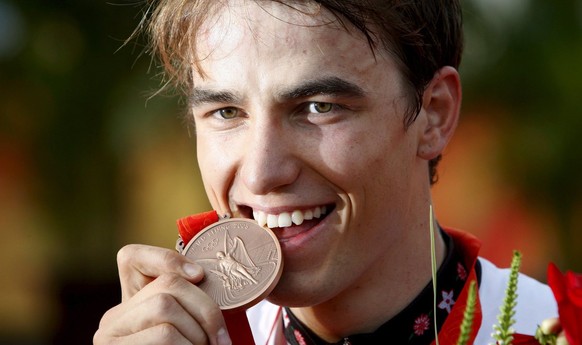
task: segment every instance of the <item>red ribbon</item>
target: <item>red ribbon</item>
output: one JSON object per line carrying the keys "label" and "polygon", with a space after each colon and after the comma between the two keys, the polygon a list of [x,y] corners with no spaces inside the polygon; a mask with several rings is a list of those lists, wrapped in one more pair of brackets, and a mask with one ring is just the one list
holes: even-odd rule
{"label": "red ribbon", "polygon": [[218,221],[219,217],[216,211],[210,211],[208,212],[202,213],[195,215],[188,216],[177,220],[177,224],[180,236],[185,246],[190,242],[193,237],[203,229],[208,226]]}
{"label": "red ribbon", "polygon": [[[248,320],[245,310],[239,310],[235,311],[223,311],[223,316],[225,320],[228,332],[234,345],[255,345],[254,341]],[[220,220],[216,211],[207,212],[182,218],[177,221],[178,230],[185,247],[196,234],[206,227]]]}

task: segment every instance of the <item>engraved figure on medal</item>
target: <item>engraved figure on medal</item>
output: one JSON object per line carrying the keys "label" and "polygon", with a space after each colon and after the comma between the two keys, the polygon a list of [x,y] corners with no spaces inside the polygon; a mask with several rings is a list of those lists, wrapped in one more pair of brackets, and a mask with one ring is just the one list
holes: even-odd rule
{"label": "engraved figure on medal", "polygon": [[[219,251],[216,254],[218,261],[218,269],[209,271],[219,276],[222,280],[225,288],[236,290],[241,290],[245,285],[252,284],[259,284],[253,277],[260,271],[260,267],[256,266],[248,254],[243,241],[238,236],[231,240],[227,231],[225,231],[225,252]],[[231,250],[229,251],[229,246]]]}

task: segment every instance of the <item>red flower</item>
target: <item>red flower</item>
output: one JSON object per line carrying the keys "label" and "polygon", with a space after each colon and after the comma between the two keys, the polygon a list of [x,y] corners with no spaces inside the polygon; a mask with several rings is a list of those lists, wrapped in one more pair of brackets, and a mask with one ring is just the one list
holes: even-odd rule
{"label": "red flower", "polygon": [[578,274],[568,271],[564,276],[554,263],[550,263],[548,270],[548,283],[552,290],[558,305],[559,316],[561,324],[566,336],[567,341],[572,345],[578,345],[582,344],[582,274]]}
{"label": "red flower", "polygon": [[306,345],[306,342],[301,332],[296,329],[295,331],[294,329],[294,335],[299,345]]}
{"label": "red flower", "polygon": [[538,345],[540,344],[533,336],[518,334],[514,334],[512,344],[515,345]]}
{"label": "red flower", "polygon": [[467,272],[463,265],[459,262],[457,264],[457,273],[459,278],[464,281],[467,279]]}
{"label": "red flower", "polygon": [[421,314],[414,322],[414,327],[413,325],[414,333],[415,335],[420,336],[424,334],[424,332],[428,330],[430,326],[430,320],[427,314]]}

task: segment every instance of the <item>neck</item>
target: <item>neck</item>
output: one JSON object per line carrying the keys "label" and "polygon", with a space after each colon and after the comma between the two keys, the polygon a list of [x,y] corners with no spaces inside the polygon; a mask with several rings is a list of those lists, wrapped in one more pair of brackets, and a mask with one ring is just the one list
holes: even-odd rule
{"label": "neck", "polygon": [[[380,259],[373,265],[366,272],[356,284],[331,300],[314,306],[299,308],[292,308],[293,314],[320,337],[327,342],[336,342],[352,334],[372,332],[396,315],[415,299],[432,278],[430,250],[430,238],[428,234],[428,222],[421,222],[414,231],[408,231],[403,245],[395,246],[394,250]],[[437,268],[441,265],[445,257],[445,245],[441,233],[436,231],[436,248]]]}

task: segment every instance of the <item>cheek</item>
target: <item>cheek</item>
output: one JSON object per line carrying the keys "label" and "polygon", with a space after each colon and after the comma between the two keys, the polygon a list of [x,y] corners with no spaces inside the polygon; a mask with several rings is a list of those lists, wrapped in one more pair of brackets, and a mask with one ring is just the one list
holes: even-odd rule
{"label": "cheek", "polygon": [[232,158],[229,154],[227,140],[214,140],[203,135],[197,135],[197,156],[199,167],[205,188],[209,197],[212,198],[212,195],[221,194],[226,186],[226,184],[229,179],[229,175],[233,168]]}
{"label": "cheek", "polygon": [[[400,165],[395,162],[401,161],[404,148],[402,146],[403,137],[382,129],[356,131],[352,128],[338,131],[329,135],[330,140],[321,140],[319,155],[322,163],[336,179],[342,180],[360,185],[368,182],[376,184],[397,171]],[[373,126],[366,126],[366,128],[373,128]]]}
{"label": "cheek", "polygon": [[213,175],[208,172],[215,166],[212,157],[214,156],[212,152],[209,151],[211,146],[206,144],[205,140],[200,137],[202,136],[197,135],[196,145],[197,151],[197,158],[201,172],[202,176],[206,178],[208,176]]}

